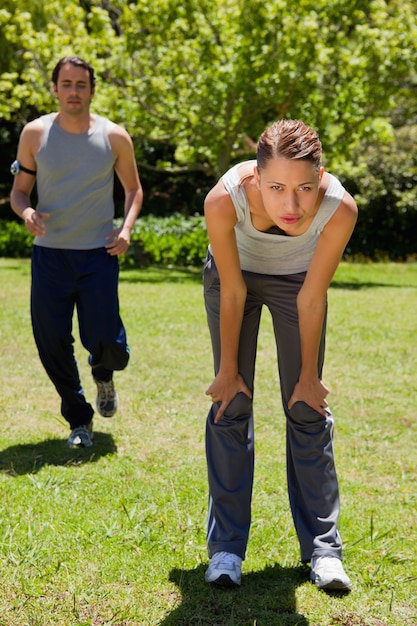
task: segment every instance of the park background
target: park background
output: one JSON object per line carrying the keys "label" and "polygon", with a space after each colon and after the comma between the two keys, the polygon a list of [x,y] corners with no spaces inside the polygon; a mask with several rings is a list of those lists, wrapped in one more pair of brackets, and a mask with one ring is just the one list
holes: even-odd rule
{"label": "park background", "polygon": [[[0,258],[0,413],[0,626],[415,626],[417,622],[416,475],[417,467],[416,406],[417,178],[417,2],[401,1],[182,0],[94,1],[3,0],[0,7]],[[323,594],[308,582],[308,569],[301,566],[287,501],[285,479],[285,428],[281,414],[272,327],[266,314],[260,332],[255,407],[257,457],[251,537],[241,590],[222,593],[203,584],[207,560],[204,530],[207,493],[204,454],[204,421],[208,406],[204,392],[213,374],[201,289],[201,266],[207,242],[202,214],[204,194],[229,165],[254,155],[256,138],[270,122],[281,117],[301,118],[321,133],[327,168],[341,179],[360,205],[359,221],[329,291],[330,311],[325,379],[331,386],[331,403],[336,419],[336,454],[342,498],[341,529],[345,545],[345,564],[355,588],[349,596]],[[96,420],[94,450],[68,450],[66,427],[59,415],[57,397],[40,365],[31,334],[29,308],[31,239],[8,207],[12,179],[9,170],[24,123],[56,107],[50,89],[50,71],[61,56],[75,53],[91,61],[99,79],[92,109],[125,126],[132,136],[145,193],[143,212],[135,229],[132,253],[121,259],[120,298],[132,352],[131,366],[117,380],[122,405],[115,420]],[[76,352],[88,396],[94,393],[75,321]],[[121,214],[120,190],[116,184],[115,197],[119,218]]]}
{"label": "park background", "polygon": [[[19,133],[26,122],[57,107],[51,92],[51,72],[58,59],[73,52],[89,60],[97,72],[97,87],[92,109],[125,126],[133,138],[138,165],[145,192],[143,216],[169,217],[172,222],[159,224],[159,232],[199,231],[197,245],[201,249],[202,206],[206,192],[228,167],[239,160],[253,157],[257,138],[268,124],[282,117],[299,118],[314,127],[322,138],[326,168],[339,177],[361,208],[357,227],[346,251],[346,258],[406,261],[415,258],[417,225],[417,150],[417,2],[413,0],[301,0],[297,2],[282,0],[142,0],[135,2],[101,0],[1,0],[0,19],[0,220],[15,220],[8,203],[11,182],[10,164],[15,158]],[[16,239],[15,226],[5,226],[0,244],[0,256],[28,254],[26,246]],[[166,262],[176,261],[172,254],[155,258],[150,241],[145,242],[148,259]],[[118,215],[123,211],[119,186],[115,187]],[[188,263],[201,264],[201,253],[191,252]],[[4,240],[10,227],[15,238],[9,247]]]}

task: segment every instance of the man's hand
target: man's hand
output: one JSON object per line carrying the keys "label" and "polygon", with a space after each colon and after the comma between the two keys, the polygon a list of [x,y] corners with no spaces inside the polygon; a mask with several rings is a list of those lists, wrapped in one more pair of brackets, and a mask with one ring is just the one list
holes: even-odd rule
{"label": "man's hand", "polygon": [[39,237],[43,237],[46,233],[46,229],[44,221],[50,217],[50,214],[35,211],[32,207],[28,207],[23,211],[22,216],[26,228],[31,235]]}
{"label": "man's hand", "polygon": [[122,227],[112,231],[105,239],[111,242],[105,245],[105,247],[109,255],[114,256],[118,256],[127,252],[130,244],[130,229]]}

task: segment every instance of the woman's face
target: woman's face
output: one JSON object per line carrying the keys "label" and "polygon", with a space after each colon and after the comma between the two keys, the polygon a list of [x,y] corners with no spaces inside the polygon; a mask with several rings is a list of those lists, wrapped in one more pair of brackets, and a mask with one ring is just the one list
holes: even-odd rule
{"label": "woman's face", "polygon": [[310,161],[302,160],[292,160],[284,158],[270,159],[262,170],[255,169],[255,178],[262,197],[263,204],[266,212],[273,222],[288,235],[295,236],[304,232],[306,223],[314,216],[317,209],[316,205],[320,182],[323,175],[323,167],[318,171]]}

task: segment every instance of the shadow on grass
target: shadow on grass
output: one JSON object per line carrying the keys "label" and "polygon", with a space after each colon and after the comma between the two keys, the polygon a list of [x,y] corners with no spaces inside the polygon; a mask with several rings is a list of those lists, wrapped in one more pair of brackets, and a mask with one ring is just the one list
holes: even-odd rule
{"label": "shadow on grass", "polygon": [[120,281],[128,283],[146,283],[150,284],[165,283],[193,283],[202,284],[202,279],[203,263],[199,268],[188,268],[161,266],[151,266],[143,268],[123,268],[120,273]]}
{"label": "shadow on grass", "polygon": [[381,282],[373,282],[357,281],[353,279],[352,281],[346,281],[336,280],[332,282],[330,287],[336,289],[357,290],[377,288],[400,288],[398,289],[408,288],[417,289],[417,286],[414,284],[404,284],[400,283],[388,282],[385,283]]}
{"label": "shadow on grass", "polygon": [[50,439],[40,442],[14,445],[0,451],[0,472],[13,477],[28,474],[33,474],[37,472],[45,465],[66,466],[75,466],[98,461],[102,456],[113,454],[118,450],[112,435],[106,433],[94,432],[94,446],[89,448],[69,448],[65,439]]}
{"label": "shadow on grass", "polygon": [[[202,284],[203,262],[201,267],[177,267],[152,265],[145,267],[122,267],[120,275],[120,281],[128,283],[145,283],[149,284],[166,283],[193,283]],[[375,280],[365,280],[355,276],[351,278],[336,278],[331,284],[331,288],[337,289],[358,290],[365,290],[377,288],[408,288],[417,289],[416,282],[411,283],[406,281],[402,283],[402,279],[396,280],[394,276],[390,279],[381,281]]]}
{"label": "shadow on grass", "polygon": [[233,589],[222,589],[206,584],[203,578],[207,565],[201,565],[192,570],[173,569],[170,574],[170,580],[179,587],[182,597],[182,604],[162,621],[158,626],[252,626],[256,624],[260,626],[308,626],[308,620],[296,610],[295,590],[309,579],[309,568],[305,566],[286,568],[276,565],[266,567],[263,571],[244,573],[241,587]]}

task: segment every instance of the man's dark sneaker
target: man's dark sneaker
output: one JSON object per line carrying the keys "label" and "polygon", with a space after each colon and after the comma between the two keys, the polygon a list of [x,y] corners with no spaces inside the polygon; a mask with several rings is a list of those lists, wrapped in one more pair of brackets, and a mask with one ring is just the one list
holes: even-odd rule
{"label": "man's dark sneaker", "polygon": [[68,445],[72,448],[83,447],[91,447],[93,444],[93,438],[94,436],[92,431],[93,427],[93,423],[92,421],[87,425],[82,425],[77,427],[73,429],[67,441]]}
{"label": "man's dark sneaker", "polygon": [[118,408],[118,395],[114,387],[113,380],[105,381],[94,379],[97,386],[96,408],[100,415],[107,418],[112,417],[116,412]]}

